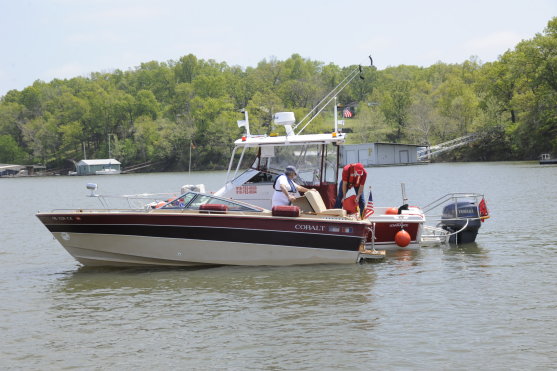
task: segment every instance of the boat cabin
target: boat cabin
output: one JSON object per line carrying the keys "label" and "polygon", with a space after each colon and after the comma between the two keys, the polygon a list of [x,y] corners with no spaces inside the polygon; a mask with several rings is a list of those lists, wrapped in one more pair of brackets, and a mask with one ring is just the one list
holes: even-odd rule
{"label": "boat cabin", "polygon": [[[345,139],[344,134],[336,131],[326,134],[295,134],[291,126],[294,122],[294,115],[290,112],[275,114],[275,124],[285,126],[286,135],[246,135],[235,141],[235,146],[230,161],[225,185],[215,193],[215,195],[244,201],[271,210],[271,201],[274,190],[273,186],[276,178],[284,172],[286,167],[290,165],[295,166],[298,172],[295,182],[307,188],[316,189],[320,194],[327,208],[332,208],[336,197],[338,177],[339,153],[339,144],[343,143]],[[238,170],[248,168],[242,172]],[[247,166],[242,164],[248,162]]]}

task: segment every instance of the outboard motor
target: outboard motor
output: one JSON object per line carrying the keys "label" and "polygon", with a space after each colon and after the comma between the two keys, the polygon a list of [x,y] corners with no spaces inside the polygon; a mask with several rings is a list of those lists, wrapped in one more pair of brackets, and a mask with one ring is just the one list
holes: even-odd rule
{"label": "outboard motor", "polygon": [[461,231],[450,236],[449,241],[451,243],[467,243],[474,242],[481,226],[480,213],[479,215],[478,205],[473,201],[470,200],[466,201],[461,201],[449,204],[444,206],[440,226],[451,233]]}

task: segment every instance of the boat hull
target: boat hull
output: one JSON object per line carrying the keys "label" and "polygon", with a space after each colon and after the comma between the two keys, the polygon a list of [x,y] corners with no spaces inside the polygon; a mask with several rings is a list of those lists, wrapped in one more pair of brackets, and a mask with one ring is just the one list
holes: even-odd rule
{"label": "boat hull", "polygon": [[287,265],[310,264],[347,264],[356,262],[358,257],[358,251],[350,251],[252,243],[235,243],[227,242],[169,238],[90,234],[57,232],[53,235],[67,251],[77,260],[81,263],[88,266],[180,266],[221,265]]}
{"label": "boat hull", "polygon": [[344,264],[357,262],[360,250],[369,225],[363,222],[328,221],[298,218],[254,217],[231,217],[227,215],[214,215],[190,214],[172,215],[147,213],[129,214],[99,214],[74,213],[70,214],[38,214],[39,218],[68,252],[82,264],[90,266],[191,266],[214,265],[287,265],[310,264]]}

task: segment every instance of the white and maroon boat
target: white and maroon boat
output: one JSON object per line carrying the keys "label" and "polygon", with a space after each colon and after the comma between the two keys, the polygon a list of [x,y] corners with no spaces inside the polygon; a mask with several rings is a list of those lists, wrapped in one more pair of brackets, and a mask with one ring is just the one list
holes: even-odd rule
{"label": "white and maroon boat", "polygon": [[[324,210],[318,213],[301,213],[297,206],[274,207],[272,211],[245,203],[212,195],[195,192],[187,192],[159,207],[151,206],[136,210],[112,209],[57,211],[36,214],[39,219],[70,254],[81,263],[88,266],[188,266],[211,265],[276,265],[354,263],[364,259],[381,258],[383,254],[365,248],[365,240],[372,224],[367,220],[359,220],[348,216],[341,210]],[[315,201],[319,202],[319,195],[314,191],[315,197]]]}

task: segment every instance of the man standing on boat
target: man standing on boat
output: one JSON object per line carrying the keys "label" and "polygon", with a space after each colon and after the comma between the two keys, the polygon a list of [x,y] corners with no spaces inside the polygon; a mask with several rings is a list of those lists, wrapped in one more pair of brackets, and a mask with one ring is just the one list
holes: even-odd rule
{"label": "man standing on boat", "polygon": [[356,193],[356,197],[359,207],[360,214],[364,211],[365,205],[363,194],[364,187],[367,176],[367,172],[366,171],[361,163],[355,163],[344,166],[342,173],[342,179],[339,185],[337,198],[335,204],[335,208],[342,208],[342,203],[346,198],[347,193],[353,186]]}
{"label": "man standing on boat", "polygon": [[307,192],[307,189],[293,182],[293,180],[297,173],[295,166],[287,166],[284,173],[277,177],[273,186],[275,191],[272,198],[272,206],[285,205],[290,205],[292,201],[296,199],[296,195],[300,192]]}

